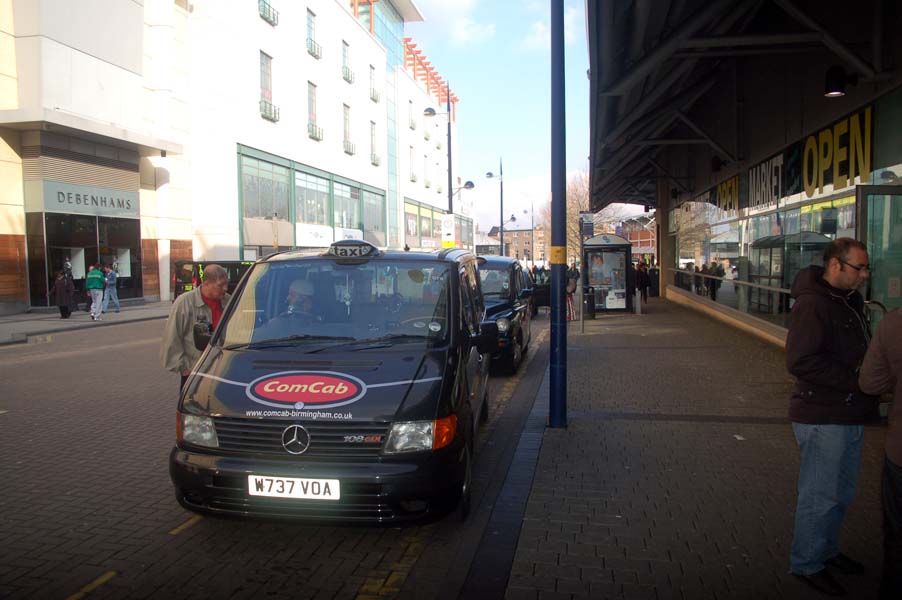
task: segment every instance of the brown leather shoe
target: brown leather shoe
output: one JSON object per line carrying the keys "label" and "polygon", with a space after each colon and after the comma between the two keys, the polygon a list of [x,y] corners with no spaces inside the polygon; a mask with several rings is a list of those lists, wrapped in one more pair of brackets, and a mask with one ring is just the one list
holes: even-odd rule
{"label": "brown leather shoe", "polygon": [[845,595],[845,590],[833,577],[825,568],[818,572],[810,575],[803,575],[792,573],[795,577],[801,580],[814,589],[830,596],[841,596]]}

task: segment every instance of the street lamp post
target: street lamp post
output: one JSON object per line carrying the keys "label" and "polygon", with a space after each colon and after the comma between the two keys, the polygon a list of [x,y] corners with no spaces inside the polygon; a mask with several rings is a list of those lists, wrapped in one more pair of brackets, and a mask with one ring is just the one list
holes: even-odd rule
{"label": "street lamp post", "polygon": [[503,239],[504,225],[503,189],[503,163],[501,158],[499,158],[499,173],[496,177],[492,172],[485,173],[487,178],[496,178],[499,180],[500,190],[500,221],[501,223],[499,231],[500,253],[501,256],[505,256],[504,243]]}
{"label": "street lamp post", "polygon": [[446,82],[447,97],[446,95],[446,113],[438,113],[431,107],[424,110],[424,116],[429,117],[433,117],[442,114],[447,115],[447,140],[446,144],[447,148],[448,178],[447,186],[448,192],[448,210],[449,214],[454,214],[453,207],[453,194],[452,187],[453,183],[452,170],[452,150],[451,119],[452,121],[450,84]]}

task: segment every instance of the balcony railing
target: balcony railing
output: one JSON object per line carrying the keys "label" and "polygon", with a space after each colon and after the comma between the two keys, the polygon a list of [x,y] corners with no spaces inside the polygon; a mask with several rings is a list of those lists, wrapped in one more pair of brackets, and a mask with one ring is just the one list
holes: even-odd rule
{"label": "balcony railing", "polygon": [[441,150],[443,147],[442,141],[440,140],[438,140],[436,144],[436,149]]}
{"label": "balcony railing", "polygon": [[425,179],[424,181],[424,185],[426,188],[430,188],[431,186],[431,182],[429,179]]}
{"label": "balcony railing", "polygon": [[315,121],[308,121],[308,136],[312,139],[318,141],[322,141],[323,137],[323,132],[322,128],[317,126]]}
{"label": "balcony railing", "polygon": [[275,122],[279,121],[280,113],[279,108],[277,107],[267,100],[261,99],[260,102],[260,113],[263,118]]}
{"label": "balcony railing", "polygon": [[424,130],[424,140],[429,141],[431,138],[431,134],[428,129],[426,130]]}
{"label": "balcony railing", "polygon": [[380,156],[378,154],[372,153],[371,156],[371,164],[375,166],[380,166],[381,162]]}
{"label": "balcony railing", "polygon": [[259,15],[262,18],[273,26],[278,25],[279,17],[279,13],[265,0],[258,0]]}
{"label": "balcony railing", "polygon": [[349,155],[353,155],[356,153],[356,149],[354,144],[348,140],[344,140],[344,152]]}
{"label": "balcony railing", "polygon": [[440,194],[443,192],[443,187],[440,185],[438,185],[436,189],[436,191],[439,195]]}
{"label": "balcony railing", "polygon": [[380,95],[379,91],[374,88],[370,88],[370,97],[372,101],[378,103],[380,100]]}
{"label": "balcony railing", "polygon": [[409,128],[412,130],[416,130],[417,126],[417,123],[415,119],[411,117],[409,120]]}
{"label": "balcony railing", "polygon": [[320,45],[312,38],[307,37],[307,50],[310,55],[317,59],[320,59],[322,55],[322,49]]}
{"label": "balcony railing", "polygon": [[354,73],[348,66],[343,66],[342,69],[343,78],[346,82],[350,83],[354,83]]}
{"label": "balcony railing", "polygon": [[415,183],[418,179],[416,174],[414,173],[410,173],[410,181]]}

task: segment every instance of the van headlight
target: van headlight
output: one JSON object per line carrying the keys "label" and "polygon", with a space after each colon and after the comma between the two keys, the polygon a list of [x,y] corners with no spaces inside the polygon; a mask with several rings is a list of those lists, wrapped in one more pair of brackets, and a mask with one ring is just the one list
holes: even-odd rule
{"label": "van headlight", "polygon": [[215,426],[212,418],[187,414],[183,414],[181,426],[181,441],[195,445],[215,448],[219,447]]}
{"label": "van headlight", "polygon": [[388,454],[428,450],[432,450],[434,426],[434,421],[416,421],[414,422],[401,422],[393,424],[386,443],[384,452]]}
{"label": "van headlight", "polygon": [[505,333],[509,330],[510,326],[510,320],[507,318],[499,318],[496,322],[499,333]]}

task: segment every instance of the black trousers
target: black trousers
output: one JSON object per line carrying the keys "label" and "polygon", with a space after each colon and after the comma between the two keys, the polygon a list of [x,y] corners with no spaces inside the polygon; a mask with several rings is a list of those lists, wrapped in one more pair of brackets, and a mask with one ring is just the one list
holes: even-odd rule
{"label": "black trousers", "polygon": [[884,537],[884,557],[883,572],[880,588],[880,598],[885,600],[902,598],[902,466],[895,464],[885,457],[882,479],[882,494]]}
{"label": "black trousers", "polygon": [[59,308],[61,318],[65,319],[69,317],[71,312],[69,306],[60,305]]}

